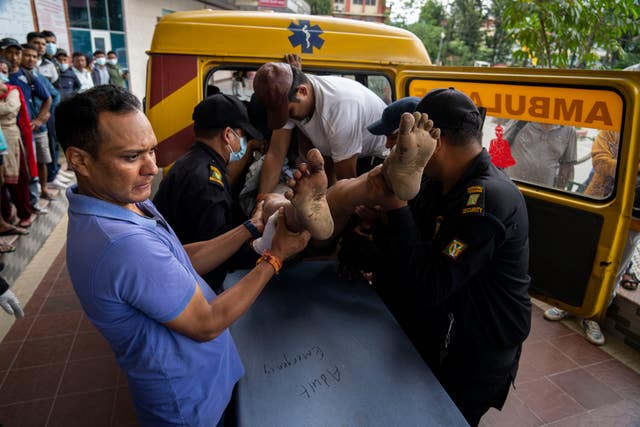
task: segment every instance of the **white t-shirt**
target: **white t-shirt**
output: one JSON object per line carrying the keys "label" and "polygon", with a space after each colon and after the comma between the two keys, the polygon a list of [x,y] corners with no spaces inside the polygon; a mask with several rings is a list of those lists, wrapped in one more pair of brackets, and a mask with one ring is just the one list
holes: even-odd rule
{"label": "white t-shirt", "polygon": [[74,67],[71,67],[78,78],[81,84],[81,89],[80,87],[79,92],[82,92],[93,87],[94,86],[93,81],[91,77],[91,75],[86,69],[80,70],[79,70]]}
{"label": "white t-shirt", "polygon": [[285,125],[285,129],[292,129],[295,125],[309,138],[312,143],[324,156],[331,157],[334,162],[338,162],[356,155],[363,157],[371,156],[384,157],[389,153],[385,146],[386,136],[379,136],[371,134],[366,127],[380,118],[386,105],[376,94],[358,82],[350,79],[336,76],[319,76],[307,75],[314,89],[315,101],[315,110],[310,120],[306,121],[291,120]]}

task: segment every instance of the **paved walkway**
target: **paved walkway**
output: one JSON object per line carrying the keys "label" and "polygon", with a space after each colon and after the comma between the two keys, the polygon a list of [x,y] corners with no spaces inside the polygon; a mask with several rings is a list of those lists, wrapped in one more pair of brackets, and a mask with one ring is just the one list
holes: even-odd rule
{"label": "paved walkway", "polygon": [[[0,374],[0,424],[5,427],[26,426],[62,426],[67,427],[137,426],[124,374],[117,364],[107,343],[87,320],[73,291],[67,271],[64,248],[66,215],[12,286],[26,306],[26,317],[18,321],[0,312]],[[599,348],[591,345],[583,337],[575,321],[549,322],[542,318],[543,303],[536,302],[531,335],[525,343],[516,389],[512,391],[502,412],[491,410],[481,421],[482,426],[627,426],[640,426],[640,354],[606,332],[608,344]]]}

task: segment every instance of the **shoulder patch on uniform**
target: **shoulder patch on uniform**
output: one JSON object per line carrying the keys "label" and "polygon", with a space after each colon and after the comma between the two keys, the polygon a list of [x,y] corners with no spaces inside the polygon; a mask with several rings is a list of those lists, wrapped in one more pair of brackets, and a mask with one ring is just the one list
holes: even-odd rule
{"label": "shoulder patch on uniform", "polygon": [[467,247],[468,245],[459,240],[454,238],[444,249],[442,252],[447,256],[453,259],[457,259],[461,254]]}
{"label": "shoulder patch on uniform", "polygon": [[462,208],[462,214],[465,215],[469,214],[484,215],[484,186],[471,186],[467,188],[467,192],[468,196]]}
{"label": "shoulder patch on uniform", "polygon": [[210,184],[217,185],[223,188],[224,188],[224,184],[222,174],[215,164],[212,161],[209,166],[209,176],[208,180]]}

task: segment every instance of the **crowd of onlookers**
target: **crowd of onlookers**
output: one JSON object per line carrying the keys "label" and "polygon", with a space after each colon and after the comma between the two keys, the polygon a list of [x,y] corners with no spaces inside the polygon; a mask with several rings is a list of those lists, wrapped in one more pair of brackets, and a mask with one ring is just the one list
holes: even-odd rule
{"label": "crowd of onlookers", "polygon": [[[60,152],[55,130],[54,111],[60,101],[97,85],[110,84],[126,87],[126,74],[118,64],[117,54],[112,51],[106,53],[97,49],[91,57],[83,52],[70,53],[58,47],[55,34],[51,31],[29,32],[23,41],[8,37],[0,39],[0,236],[26,235],[35,215],[47,214],[46,204],[39,200],[52,201],[56,199],[57,189],[66,188],[76,180],[72,171],[62,169],[58,160]],[[0,240],[0,254],[14,252],[16,246]]]}
{"label": "crowd of onlookers", "polygon": [[[65,188],[74,181],[73,171],[61,169],[58,160],[60,151],[55,132],[54,111],[60,101],[96,85],[113,84],[126,87],[126,75],[118,64],[117,54],[112,51],[106,53],[97,49],[91,57],[82,52],[70,53],[58,47],[55,33],[48,31],[27,33],[24,43],[11,37],[0,39],[0,120],[3,140],[2,171],[0,177],[3,181],[0,201],[1,205],[0,234],[25,234],[32,221],[32,214],[46,214],[46,209],[39,203],[40,199],[52,201],[56,198],[54,188]],[[15,251],[14,246],[1,244],[0,253]]]}

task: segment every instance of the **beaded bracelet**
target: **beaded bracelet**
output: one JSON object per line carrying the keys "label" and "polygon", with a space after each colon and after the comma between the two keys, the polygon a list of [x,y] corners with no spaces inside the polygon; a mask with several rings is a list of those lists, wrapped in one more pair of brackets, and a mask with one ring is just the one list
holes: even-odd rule
{"label": "beaded bracelet", "polygon": [[269,252],[268,250],[264,250],[261,257],[257,260],[256,265],[258,265],[263,262],[267,262],[274,268],[275,274],[279,274],[279,270],[280,270],[282,266],[282,262],[274,255]]}
{"label": "beaded bracelet", "polygon": [[246,220],[243,224],[247,229],[250,233],[254,239],[261,238],[262,234],[253,224],[250,220]]}

